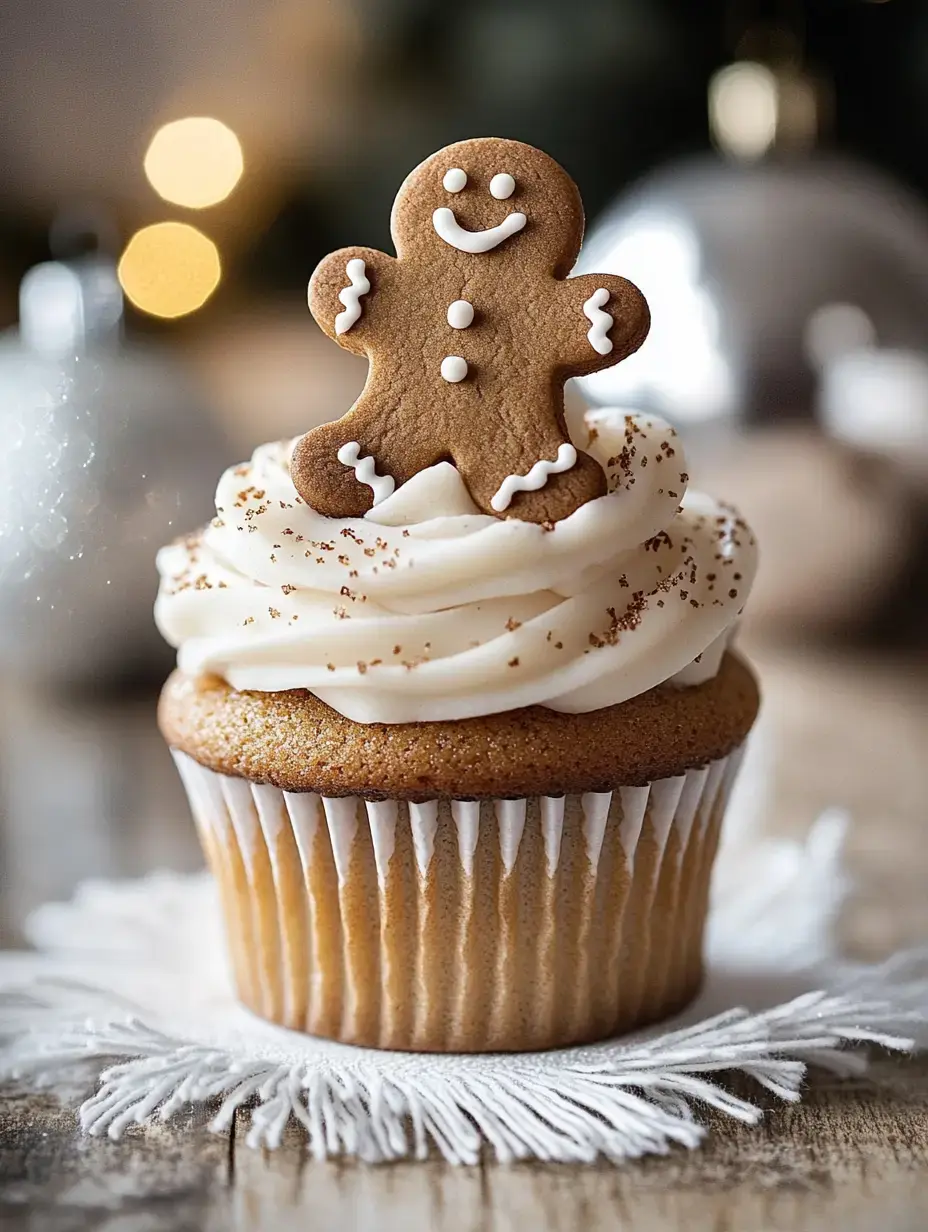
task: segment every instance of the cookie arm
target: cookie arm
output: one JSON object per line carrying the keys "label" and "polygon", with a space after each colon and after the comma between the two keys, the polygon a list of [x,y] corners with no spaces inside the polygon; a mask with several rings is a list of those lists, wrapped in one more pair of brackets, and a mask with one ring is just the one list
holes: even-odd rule
{"label": "cookie arm", "polygon": [[562,372],[568,375],[581,375],[609,367],[636,351],[645,340],[650,326],[650,316],[646,300],[634,284],[618,275],[588,274],[558,282],[553,304],[552,330],[557,338],[557,357]]}
{"label": "cookie arm", "polygon": [[396,259],[375,249],[352,247],[335,251],[322,260],[313,273],[308,287],[308,304],[313,317],[326,334],[346,349],[360,355],[369,354],[372,335],[377,329],[377,320],[385,315],[377,308],[393,278]]}

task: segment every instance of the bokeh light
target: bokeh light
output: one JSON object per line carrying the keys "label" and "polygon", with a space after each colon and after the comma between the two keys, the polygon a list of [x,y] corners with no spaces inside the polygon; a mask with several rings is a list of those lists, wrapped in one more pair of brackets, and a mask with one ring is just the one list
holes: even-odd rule
{"label": "bokeh light", "polygon": [[874,324],[866,312],[857,305],[839,302],[822,305],[811,314],[804,327],[803,336],[804,349],[807,357],[814,367],[822,369],[842,356],[873,348],[876,344],[876,333]]}
{"label": "bokeh light", "polygon": [[243,172],[243,153],[238,137],[230,128],[217,119],[206,117],[187,117],[164,125],[154,135],[146,153],[144,163],[145,174],[155,191],[168,202],[190,208],[201,209],[221,202],[233,191]]}
{"label": "bokeh light", "polygon": [[754,159],[761,157],[770,147],[776,137],[780,106],[776,78],[769,68],[762,64],[750,61],[742,61],[730,65],[716,73],[709,83],[709,107],[711,127],[716,142],[727,153],[739,158]]}
{"label": "bokeh light", "polygon": [[177,318],[199,309],[214,291],[221,278],[221,263],[216,245],[198,229],[186,223],[167,221],[145,227],[134,234],[127,244],[118,266],[119,281],[127,297],[139,309],[151,315],[163,318]]}

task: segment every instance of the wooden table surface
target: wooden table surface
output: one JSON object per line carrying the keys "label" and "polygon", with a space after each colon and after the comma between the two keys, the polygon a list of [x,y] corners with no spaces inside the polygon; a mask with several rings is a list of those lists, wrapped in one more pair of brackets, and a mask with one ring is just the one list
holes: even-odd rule
{"label": "wooden table surface", "polygon": [[[78,1137],[71,1100],[14,1091],[0,1100],[0,1225],[5,1231],[183,1232],[188,1229],[401,1229],[405,1232],[491,1232],[528,1229],[754,1232],[831,1226],[844,1232],[920,1230],[928,1226],[928,1061],[878,1063],[881,1083],[813,1078],[804,1103],[786,1108],[765,1096],[766,1118],[752,1129],[710,1115],[706,1147],[618,1167],[519,1166],[458,1169],[436,1162],[375,1167],[310,1161],[295,1130],[275,1154],[246,1148],[241,1116],[223,1136],[208,1133],[205,1120],[132,1131],[118,1144]],[[750,647],[764,677],[766,699],[760,732],[771,771],[767,812],[770,829],[800,834],[827,804],[846,804],[853,812],[848,859],[858,885],[841,925],[851,950],[872,957],[928,936],[928,844],[923,840],[928,794],[927,670],[881,662],[864,653],[775,647],[759,642]],[[153,724],[151,697],[98,705],[58,702],[0,692],[0,941],[14,944],[24,912],[42,900],[65,896],[82,877],[134,875],[156,866],[195,868],[200,862],[181,792]]]}

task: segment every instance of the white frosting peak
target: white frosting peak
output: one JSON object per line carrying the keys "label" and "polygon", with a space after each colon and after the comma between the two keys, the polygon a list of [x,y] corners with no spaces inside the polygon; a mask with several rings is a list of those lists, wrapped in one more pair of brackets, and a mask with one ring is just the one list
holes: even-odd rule
{"label": "white frosting peak", "polygon": [[217,490],[217,516],[202,533],[164,548],[157,559],[162,581],[155,617],[187,673],[216,672],[238,689],[269,690],[306,687],[343,714],[360,722],[434,721],[490,714],[534,703],[574,713],[619,703],[685,671],[681,685],[713,675],[754,576],[756,550],[750,530],[733,510],[699,494],[684,494],[687,478],[680,442],[671,428],[658,419],[598,413],[590,440],[577,440],[606,470],[609,492],[551,527],[479,514],[454,467],[445,462],[417,474],[360,519],[326,519],[300,501],[288,474],[288,442],[262,446],[249,464],[226,471]]}
{"label": "white frosting peak", "polygon": [[457,468],[449,462],[442,462],[422,471],[365,514],[365,521],[387,526],[420,525],[436,517],[436,511],[440,510],[442,518],[469,515],[478,515],[480,511],[471,498]]}

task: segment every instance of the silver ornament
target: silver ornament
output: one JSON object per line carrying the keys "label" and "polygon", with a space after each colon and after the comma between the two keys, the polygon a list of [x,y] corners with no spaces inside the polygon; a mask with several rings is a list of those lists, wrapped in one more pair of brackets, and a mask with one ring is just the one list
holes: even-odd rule
{"label": "silver ornament", "polygon": [[639,352],[623,363],[579,381],[584,396],[599,405],[624,404],[655,410],[681,425],[813,415],[818,375],[804,345],[810,320],[824,306],[840,304],[860,309],[869,318],[883,347],[928,350],[928,213],[914,196],[884,176],[851,161],[811,156],[748,164],[703,158],[661,169],[624,196],[592,227],[577,268],[581,272],[600,270],[626,275],[639,285],[652,306],[652,333]]}
{"label": "silver ornament", "polygon": [[178,368],[156,350],[121,345],[121,294],[111,262],[97,258],[72,265],[49,263],[31,270],[22,284],[20,328],[0,340],[0,666],[53,685],[94,682],[144,667],[162,653],[150,616],[156,588],[154,552],[163,543],[209,517],[214,483],[225,457],[220,435]]}

